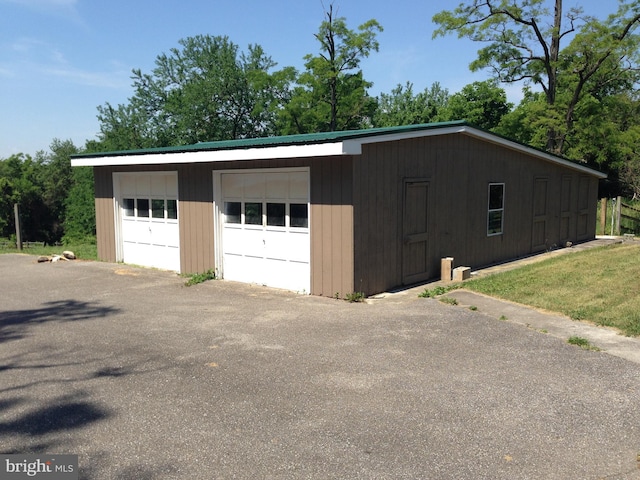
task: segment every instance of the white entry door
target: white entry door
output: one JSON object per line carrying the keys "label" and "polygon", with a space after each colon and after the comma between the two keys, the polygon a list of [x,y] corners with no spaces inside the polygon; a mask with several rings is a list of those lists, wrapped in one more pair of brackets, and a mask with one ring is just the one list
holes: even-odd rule
{"label": "white entry door", "polygon": [[178,219],[178,185],[176,172],[114,174],[114,191],[116,195],[118,211],[117,219],[120,223],[119,233],[121,258],[119,260],[127,263],[176,271],[180,272],[179,228]]}
{"label": "white entry door", "polygon": [[222,191],[222,222],[223,274],[225,279],[253,283],[309,293],[310,287],[309,182],[309,169],[284,171],[280,170],[243,173],[222,173],[220,182]]}

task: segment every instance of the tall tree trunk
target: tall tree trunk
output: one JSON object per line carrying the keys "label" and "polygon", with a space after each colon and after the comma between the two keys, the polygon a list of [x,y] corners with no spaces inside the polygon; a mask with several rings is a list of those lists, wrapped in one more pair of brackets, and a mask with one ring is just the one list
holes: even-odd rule
{"label": "tall tree trunk", "polygon": [[[554,26],[547,62],[548,87],[546,93],[547,103],[552,109],[555,105],[557,90],[557,62],[559,57],[562,19],[562,0],[555,0]],[[563,142],[559,138],[558,133],[554,127],[550,126],[547,132],[547,150],[551,152],[559,154]]]}
{"label": "tall tree trunk", "polygon": [[330,119],[329,130],[333,132],[337,130],[337,81],[338,73],[336,63],[336,55],[335,40],[333,28],[333,18],[332,14],[333,4],[331,4],[327,13],[328,22],[327,43],[328,51],[330,62],[330,67],[332,76],[329,80],[330,100]]}

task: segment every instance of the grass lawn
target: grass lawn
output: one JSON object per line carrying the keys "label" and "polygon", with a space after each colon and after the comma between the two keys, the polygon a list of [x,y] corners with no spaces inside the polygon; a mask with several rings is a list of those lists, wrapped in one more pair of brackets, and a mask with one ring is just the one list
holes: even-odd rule
{"label": "grass lawn", "polygon": [[640,336],[640,243],[636,242],[629,244],[619,244],[563,255],[513,270],[465,282],[462,287],[499,298],[564,314],[576,320],[586,320],[601,325],[616,327],[629,336]]}
{"label": "grass lawn", "polygon": [[87,260],[97,260],[97,246],[91,243],[75,244],[60,246],[36,246],[25,248],[20,252],[14,245],[8,246],[2,246],[2,242],[0,242],[0,254],[7,253],[20,253],[38,256],[43,255],[51,255],[60,254],[64,251],[69,250],[73,252],[78,259]]}

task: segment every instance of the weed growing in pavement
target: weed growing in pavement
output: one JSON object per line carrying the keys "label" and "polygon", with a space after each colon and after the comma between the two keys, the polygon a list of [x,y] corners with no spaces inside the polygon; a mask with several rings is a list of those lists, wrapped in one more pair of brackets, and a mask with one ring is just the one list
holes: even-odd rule
{"label": "weed growing in pavement", "polygon": [[188,279],[185,283],[185,286],[191,286],[211,280],[215,280],[217,278],[214,269],[210,269],[205,272],[187,275]]}
{"label": "weed growing in pavement", "polygon": [[363,302],[365,298],[365,296],[363,292],[354,292],[352,293],[346,294],[345,298],[348,302],[353,303]]}
{"label": "weed growing in pavement", "polygon": [[440,302],[451,305],[458,305],[458,303],[457,299],[450,297],[442,297],[438,299]]}
{"label": "weed growing in pavement", "polygon": [[600,351],[600,348],[593,345],[585,338],[577,336],[571,336],[567,341],[568,344],[574,345],[587,350]]}
{"label": "weed growing in pavement", "polygon": [[459,286],[455,285],[449,286],[438,286],[431,289],[425,288],[425,290],[418,295],[421,298],[434,298],[445,294],[454,289],[459,288]]}

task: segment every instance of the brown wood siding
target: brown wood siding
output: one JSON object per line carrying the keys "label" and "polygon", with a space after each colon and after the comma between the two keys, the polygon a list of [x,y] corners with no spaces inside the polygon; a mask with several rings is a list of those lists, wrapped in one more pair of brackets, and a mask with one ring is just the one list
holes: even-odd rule
{"label": "brown wood siding", "polygon": [[215,269],[214,252],[213,183],[212,169],[210,164],[188,164],[178,166],[179,221],[181,269],[182,273],[201,273],[211,269]]}
{"label": "brown wood siding", "polygon": [[94,167],[95,202],[96,218],[96,229],[97,251],[98,259],[108,262],[116,262],[115,227],[112,170],[108,167]]}
{"label": "brown wood siding", "polygon": [[326,158],[322,159],[313,159],[311,163],[310,185],[311,207],[310,219],[311,223],[311,293],[315,295],[332,296],[337,294],[340,298],[359,289],[356,284],[354,288],[353,263],[353,240],[352,187],[352,162],[350,158]]}
{"label": "brown wood siding", "polygon": [[[594,238],[598,179],[534,157],[464,135],[444,135],[364,146],[362,155],[354,160],[354,177],[355,278],[366,294],[373,294],[402,285],[402,234],[403,186],[405,181],[419,179],[429,183],[428,209],[429,227],[429,271],[431,279],[438,277],[441,257],[454,257],[454,265],[476,268],[529,254],[538,249],[560,248],[568,241],[575,242]],[[503,235],[487,236],[488,188],[490,183],[505,183],[505,195]],[[534,233],[541,236],[537,248],[533,250],[534,226],[534,213],[545,229]],[[534,206],[534,194],[536,187],[544,198],[538,198]]]}

